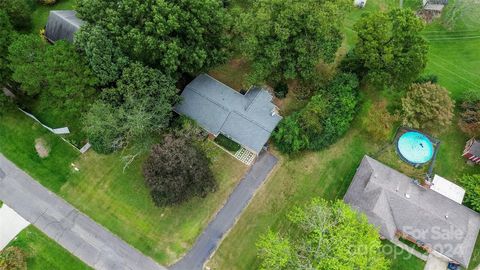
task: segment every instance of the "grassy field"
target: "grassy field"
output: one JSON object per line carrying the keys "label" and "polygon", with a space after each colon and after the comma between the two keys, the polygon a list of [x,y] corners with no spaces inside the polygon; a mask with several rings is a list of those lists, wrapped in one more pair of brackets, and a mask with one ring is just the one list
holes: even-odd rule
{"label": "grassy field", "polygon": [[386,255],[392,262],[390,270],[422,270],[425,266],[425,262],[411,255],[388,241],[382,241],[383,245],[382,249]]}
{"label": "grassy field", "polygon": [[[140,156],[124,171],[121,154],[106,156],[97,154],[91,151],[81,156],[69,145],[47,131],[19,112],[14,111],[0,117],[0,152],[34,177],[43,185],[61,196],[76,207],[135,247],[163,264],[170,264],[180,257],[193,243],[212,217],[218,210],[246,171],[247,167],[209,141],[203,142],[201,146],[210,158],[212,169],[219,185],[218,191],[203,198],[195,198],[176,207],[157,208],[152,202],[141,173],[141,165],[146,156]],[[39,158],[34,146],[36,138],[43,138],[49,143],[50,155],[44,159]],[[72,164],[79,168],[78,172],[73,170]]]}
{"label": "grassy field", "polygon": [[186,252],[209,221],[227,198],[246,170],[247,167],[208,141],[202,145],[212,162],[212,168],[219,185],[218,191],[203,198],[195,198],[179,206],[160,208],[156,207],[151,200],[141,173],[141,164],[145,157],[140,157],[129,167],[124,171],[119,155],[103,156],[90,152],[79,159],[75,164],[80,168],[80,172],[72,176],[67,184],[63,186],[60,193],[63,197],[82,211],[143,252],[163,264],[170,264]]}
{"label": "grassy field", "polygon": [[64,269],[73,270],[81,270],[92,269],[81,261],[64,249],[33,226],[29,226],[20,233],[15,240],[14,240],[8,245],[18,247],[25,251],[27,256],[27,266],[29,270],[66,270]]}
{"label": "grassy field", "polygon": [[[255,243],[260,235],[270,229],[282,231],[287,226],[284,220],[285,215],[293,206],[300,205],[317,196],[329,199],[341,199],[347,188],[363,155],[367,154],[374,155],[384,144],[374,142],[364,134],[359,120],[363,116],[358,116],[353,127],[346,136],[326,150],[316,153],[306,153],[296,157],[287,157],[280,155],[282,164],[278,170],[258,193],[239,221],[237,225],[226,238],[208,265],[213,269],[255,269],[258,265]],[[430,47],[429,62],[426,73],[438,74],[441,84],[451,91],[453,97],[458,98],[465,89],[480,89],[480,38],[468,38],[464,37],[453,42],[434,39],[442,36],[455,37],[455,32],[447,32],[438,22],[427,26],[424,34],[429,41]],[[464,173],[480,173],[480,168],[467,166],[461,156],[467,137],[459,131],[455,120],[449,128],[438,135],[441,144],[434,172],[455,181]],[[348,19],[345,32],[344,50],[352,48],[356,40],[353,26],[363,12],[378,10],[386,10],[397,5],[397,1],[370,1],[364,10],[354,9]],[[424,263],[416,258],[388,257],[392,260],[392,269],[423,269]],[[412,170],[397,159],[393,149],[389,148],[390,153],[376,157],[401,171]],[[472,268],[480,263],[480,245],[478,241],[471,263]],[[479,24],[469,24],[467,19],[462,18],[459,27],[469,28],[469,31],[476,31],[472,28]],[[414,6],[413,1],[407,1],[406,6]],[[367,94],[366,100],[373,98]],[[475,32],[469,32],[472,36]]]}
{"label": "grassy field", "polygon": [[[73,171],[70,164],[77,159],[79,155],[78,151],[39,125],[19,111],[14,111],[0,117],[0,152],[19,166],[33,177],[39,180],[40,183],[54,192],[59,192],[61,187],[68,181]],[[50,153],[47,158],[41,159],[38,155],[35,149],[35,140],[42,139],[47,142],[48,148],[50,148]]]}

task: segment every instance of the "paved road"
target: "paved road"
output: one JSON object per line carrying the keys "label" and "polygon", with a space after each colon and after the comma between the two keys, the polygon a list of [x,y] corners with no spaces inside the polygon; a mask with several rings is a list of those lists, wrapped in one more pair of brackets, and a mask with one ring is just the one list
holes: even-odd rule
{"label": "paved road", "polygon": [[221,209],[215,218],[197,240],[193,248],[178,262],[169,269],[174,270],[194,270],[203,269],[203,265],[210,257],[218,247],[224,236],[230,229],[252,198],[255,192],[261,185],[267,177],[278,161],[273,155],[264,152],[241,181],[230,196],[225,206]]}
{"label": "paved road", "polygon": [[151,259],[143,255],[67,203],[56,195],[46,189],[0,154],[0,199],[8,205],[24,218],[62,246],[94,269],[109,270],[166,270],[166,268],[159,265]]}

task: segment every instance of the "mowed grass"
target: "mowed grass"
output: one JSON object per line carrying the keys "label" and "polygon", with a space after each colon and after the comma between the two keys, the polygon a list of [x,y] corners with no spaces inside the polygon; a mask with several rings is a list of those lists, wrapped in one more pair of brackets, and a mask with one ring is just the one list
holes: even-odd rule
{"label": "mowed grass", "polygon": [[213,269],[257,269],[259,262],[256,257],[257,251],[255,244],[260,235],[268,231],[268,229],[281,230],[289,226],[285,215],[295,206],[303,205],[315,197],[321,197],[329,199],[341,199],[347,188],[362,158],[372,146],[368,142],[357,130],[352,130],[340,141],[325,151],[314,153],[305,153],[300,156],[291,158],[280,155],[280,165],[269,180],[258,192],[236,225],[223,242],[212,260],[207,264]]}
{"label": "mowed grass", "polygon": [[218,191],[203,198],[194,198],[178,206],[160,208],[155,206],[150,198],[149,192],[145,185],[141,170],[142,163],[146,157],[142,156],[138,158],[125,170],[119,154],[108,156],[99,155],[91,151],[79,159],[75,164],[80,168],[80,172],[72,176],[69,181],[62,189],[60,193],[64,198],[83,212],[144,253],[163,264],[171,264],[190,248],[198,236],[221,206],[246,171],[247,167],[207,140],[202,146],[210,158],[212,169],[219,185]]}
{"label": "mowed grass", "polygon": [[[372,143],[372,139],[365,135],[358,116],[347,135],[328,149],[315,153],[306,153],[292,159],[281,155],[281,166],[257,195],[244,213],[236,226],[225,239],[208,265],[213,269],[254,269],[260,264],[256,257],[257,251],[255,244],[260,235],[270,230],[282,231],[288,225],[284,217],[292,207],[301,205],[315,197],[330,199],[341,199],[349,185],[358,165],[364,154],[373,155],[401,171],[412,170],[403,166],[402,162],[396,159],[394,150],[390,149],[386,156],[377,153],[386,143]],[[433,73],[439,76],[441,85],[450,90],[454,98],[458,98],[462,92],[476,85],[479,78],[480,66],[480,47],[467,38],[456,42],[446,43],[429,39],[430,48],[429,61],[426,73]],[[468,137],[458,130],[456,118],[450,127],[438,135],[441,144],[434,172],[435,172],[456,182],[463,174],[480,173],[479,167],[470,167],[461,156]],[[356,38],[353,26],[362,13],[389,9],[397,6],[398,1],[382,1],[368,2],[365,10],[354,9],[347,20],[344,46],[350,50],[354,45]],[[423,269],[424,263],[414,257],[393,257],[385,252],[392,262],[391,269]],[[480,262],[480,246],[477,242],[471,264],[473,269]],[[437,27],[448,35],[439,25],[431,25],[424,31],[428,39],[434,35],[427,36],[427,32]],[[448,72],[438,66],[446,60],[451,62]],[[470,81],[475,81],[474,85],[457,77],[451,72],[460,74]],[[435,55],[441,53],[444,57],[438,60]],[[367,92],[366,101],[373,99]],[[407,6],[415,3],[406,2]],[[436,32],[435,36],[442,34]]]}
{"label": "mowed grass", "polygon": [[29,270],[83,270],[92,269],[85,264],[66,250],[33,226],[29,226],[20,233],[9,245],[21,248],[26,253],[27,259],[27,266]]}
{"label": "mowed grass", "polygon": [[[67,182],[73,171],[70,164],[79,157],[79,152],[56,136],[51,133],[39,125],[19,111],[14,110],[0,117],[0,152],[17,165],[28,173],[46,187],[55,192],[59,192],[60,188]],[[50,150],[49,156],[45,158],[40,158],[35,149],[35,139],[43,139]]]}
{"label": "mowed grass", "polygon": [[425,266],[425,262],[417,258],[386,240],[382,241],[382,245],[383,243],[382,249],[387,258],[391,260],[391,265],[390,270],[422,270]]}
{"label": "mowed grass", "polygon": [[[213,216],[221,207],[229,195],[248,168],[209,141],[202,143],[202,147],[211,161],[211,166],[219,186],[218,190],[204,198],[195,198],[183,204],[173,207],[159,208],[154,205],[144,184],[141,168],[145,155],[139,157],[124,172],[124,165],[121,154],[107,156],[99,155],[92,151],[80,156],[72,147],[21,113],[15,110],[0,117],[0,152],[23,169],[43,185],[59,195],[99,223],[147,255],[164,264],[172,263],[188,250]],[[47,141],[51,150],[48,158],[40,159],[35,149],[35,141],[39,137]],[[72,163],[80,169],[79,173],[73,170]]]}

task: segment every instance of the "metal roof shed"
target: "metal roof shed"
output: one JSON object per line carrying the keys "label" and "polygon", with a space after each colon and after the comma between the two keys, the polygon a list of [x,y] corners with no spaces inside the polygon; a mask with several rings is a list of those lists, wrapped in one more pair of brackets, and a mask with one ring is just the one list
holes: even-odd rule
{"label": "metal roof shed", "polygon": [[49,41],[53,43],[59,40],[66,40],[70,42],[73,42],[75,34],[85,22],[76,16],[77,12],[72,10],[57,10],[53,11],[50,11],[47,24],[46,26],[45,35]]}

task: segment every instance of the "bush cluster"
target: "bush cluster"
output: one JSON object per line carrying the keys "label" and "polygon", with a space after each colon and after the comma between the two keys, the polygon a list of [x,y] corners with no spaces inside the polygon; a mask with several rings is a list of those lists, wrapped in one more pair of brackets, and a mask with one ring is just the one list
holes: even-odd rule
{"label": "bush cluster", "polygon": [[320,150],[336,141],[340,137],[348,130],[355,114],[358,101],[358,90],[359,82],[355,75],[347,73],[341,73],[324,89],[310,99],[308,104],[300,111],[284,118],[273,135],[274,142],[282,152],[289,153],[294,153],[305,149],[316,150]]}

